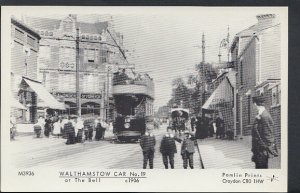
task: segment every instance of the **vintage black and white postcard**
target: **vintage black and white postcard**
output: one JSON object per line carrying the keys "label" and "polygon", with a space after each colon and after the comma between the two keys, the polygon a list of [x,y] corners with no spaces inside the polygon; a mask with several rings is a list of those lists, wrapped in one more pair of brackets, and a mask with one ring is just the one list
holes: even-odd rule
{"label": "vintage black and white postcard", "polygon": [[249,191],[272,192],[287,192],[287,135],[288,35],[288,7],[88,7],[70,6],[50,7],[11,6],[2,8],[1,19],[1,191],[53,191],[57,192],[72,191],[84,192],[89,191],[161,191],[201,191],[242,192]]}

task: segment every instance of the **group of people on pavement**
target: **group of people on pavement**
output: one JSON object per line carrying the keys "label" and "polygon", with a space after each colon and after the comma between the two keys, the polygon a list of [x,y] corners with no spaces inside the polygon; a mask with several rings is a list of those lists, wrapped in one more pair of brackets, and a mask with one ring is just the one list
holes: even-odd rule
{"label": "group of people on pavement", "polygon": [[104,139],[106,129],[112,127],[112,124],[108,124],[100,118],[92,119],[87,119],[83,120],[81,117],[61,116],[57,116],[57,118],[52,116],[48,116],[45,120],[41,115],[37,122],[34,126],[35,133],[43,133],[45,137],[49,137],[51,135],[58,138],[61,137],[67,139],[66,143],[67,145],[71,144],[80,143],[86,140],[92,141],[93,138],[97,141]]}
{"label": "group of people on pavement", "polygon": [[[160,153],[162,154],[163,162],[165,169],[169,169],[169,163],[171,169],[174,169],[174,157],[177,152],[176,142],[181,143],[181,154],[183,161],[183,168],[187,170],[188,164],[191,169],[194,169],[193,157],[195,150],[195,146],[198,146],[197,141],[193,135],[188,131],[184,131],[184,138],[182,139],[176,136],[174,136],[171,129],[168,129],[168,131],[163,137],[160,144]],[[140,145],[142,149],[143,153],[143,169],[146,169],[149,161],[149,168],[153,170],[153,164],[154,156],[156,141],[155,137],[152,133],[146,132],[141,138]]]}
{"label": "group of people on pavement", "polygon": [[[214,134],[216,134],[216,139],[224,139],[225,137],[225,127],[224,120],[219,116],[218,115],[214,122],[213,118],[201,117],[192,117],[191,120],[191,128],[193,132],[196,130],[195,135],[196,138],[199,139],[203,139],[209,137],[214,137]],[[215,128],[216,126],[216,130]]]}

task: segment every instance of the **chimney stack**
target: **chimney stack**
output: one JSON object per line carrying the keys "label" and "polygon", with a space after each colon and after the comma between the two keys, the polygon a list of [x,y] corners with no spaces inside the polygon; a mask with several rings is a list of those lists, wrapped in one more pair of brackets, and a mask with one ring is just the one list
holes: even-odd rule
{"label": "chimney stack", "polygon": [[269,26],[271,26],[275,24],[275,20],[276,16],[275,14],[259,14],[261,15],[257,15],[256,17],[258,21],[258,25]]}

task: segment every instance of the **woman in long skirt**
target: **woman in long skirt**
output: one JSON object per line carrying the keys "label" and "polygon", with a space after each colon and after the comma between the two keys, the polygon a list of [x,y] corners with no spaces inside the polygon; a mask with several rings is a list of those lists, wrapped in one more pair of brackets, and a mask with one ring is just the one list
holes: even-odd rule
{"label": "woman in long skirt", "polygon": [[57,137],[58,139],[61,134],[61,120],[59,120],[57,121],[53,124],[54,129],[53,130],[53,135]]}

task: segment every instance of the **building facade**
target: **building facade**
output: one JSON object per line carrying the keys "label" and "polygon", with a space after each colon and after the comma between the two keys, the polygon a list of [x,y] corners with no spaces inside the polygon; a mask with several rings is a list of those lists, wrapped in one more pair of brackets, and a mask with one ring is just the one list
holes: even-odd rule
{"label": "building facade", "polygon": [[[14,18],[11,18],[11,93],[14,101],[11,105],[11,115],[15,117],[17,123],[34,123],[37,118],[37,94],[27,85],[22,82],[24,78],[35,81],[37,78],[37,60],[39,49],[39,43],[40,37],[38,33],[31,28],[26,25],[22,22]],[[22,106],[17,106],[14,102],[20,104]]]}
{"label": "building facade", "polygon": [[280,53],[280,24],[276,20],[276,15],[272,14],[265,14],[263,15],[257,15],[258,22],[254,25],[238,33],[235,37],[231,47],[232,62],[237,73],[236,82],[236,101],[237,135],[250,135],[253,121],[257,113],[252,104],[252,97],[256,91],[256,87],[266,81],[279,80],[281,75],[280,70],[281,62]]}
{"label": "building facade", "polygon": [[116,65],[122,65],[124,61],[119,48],[123,46],[123,36],[119,33],[114,32],[111,26],[110,22],[99,22],[89,23],[79,22],[76,15],[70,15],[61,20],[55,19],[26,17],[26,23],[37,31],[41,37],[40,46],[40,53],[38,59],[38,66],[39,70],[37,75],[38,80],[42,81],[48,91],[54,95],[59,100],[65,103],[66,107],[65,114],[77,114],[76,95],[76,38],[79,37],[79,72],[80,76],[79,81],[79,87],[81,95],[81,115],[85,115],[104,116],[109,105],[109,101],[111,85],[111,80],[113,69]]}

